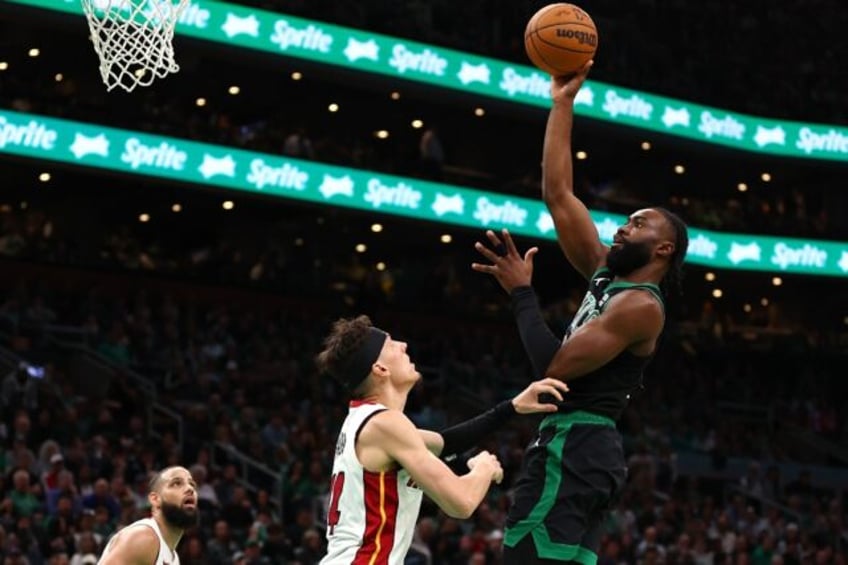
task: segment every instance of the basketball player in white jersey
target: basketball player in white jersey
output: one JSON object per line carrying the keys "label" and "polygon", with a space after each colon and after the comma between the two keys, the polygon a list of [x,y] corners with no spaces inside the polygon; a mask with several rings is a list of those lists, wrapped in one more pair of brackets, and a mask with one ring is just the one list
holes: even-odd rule
{"label": "basketball player in white jersey", "polygon": [[492,482],[501,482],[503,471],[497,457],[484,451],[468,460],[468,474],[457,476],[439,456],[453,457],[472,447],[481,439],[517,413],[550,412],[555,410],[555,404],[540,404],[538,395],[547,393],[560,400],[567,387],[557,379],[545,379],[533,383],[520,394],[473,419],[438,433],[418,429],[403,412],[409,392],[421,377],[406,352],[407,344],[372,326],[367,316],[336,321],[317,360],[320,371],[333,376],[352,392],[349,412],[338,437],[333,467],[326,533],[329,548],[320,565],[401,565],[410,545],[424,492],[448,515],[462,519],[470,517],[485,496]]}
{"label": "basketball player in white jersey", "polygon": [[185,530],[197,524],[198,518],[196,483],[187,469],[179,466],[166,468],[155,475],[150,482],[148,498],[151,506],[151,517],[139,520],[123,528],[113,536],[104,550],[97,565],[179,565],[180,561],[176,548]]}

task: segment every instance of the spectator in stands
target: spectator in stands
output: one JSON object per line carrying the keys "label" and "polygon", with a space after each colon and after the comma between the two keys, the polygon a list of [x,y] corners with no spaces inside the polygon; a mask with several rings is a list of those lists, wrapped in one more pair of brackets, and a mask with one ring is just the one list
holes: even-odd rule
{"label": "spectator in stands", "polygon": [[100,547],[92,534],[88,533],[80,536],[75,545],[76,550],[71,557],[71,565],[81,565],[85,563],[97,563],[97,556],[100,552]]}
{"label": "spectator in stands", "polygon": [[215,523],[211,539],[207,542],[206,549],[210,565],[226,565],[231,557],[239,548],[237,542],[232,538],[229,524],[224,520],[220,520]]}
{"label": "spectator in stands", "polygon": [[294,554],[294,548],[291,542],[286,538],[284,529],[282,525],[279,521],[274,521],[267,527],[267,536],[262,546],[262,554],[266,557],[273,563],[280,563],[292,559]]}
{"label": "spectator in stands", "polygon": [[94,540],[99,553],[100,548],[102,548],[106,539],[103,535],[94,530],[95,519],[94,521],[95,513],[88,509],[84,509],[79,515],[78,525],[74,534],[74,547],[80,543],[80,538],[85,535],[90,535]]}
{"label": "spectator in stands", "polygon": [[[94,531],[104,538],[108,539],[115,530],[117,523],[110,519],[110,518],[108,509],[104,506],[98,506],[94,511]],[[87,512],[84,508],[83,513]]]}
{"label": "spectator in stands", "polygon": [[[651,559],[663,559],[666,553],[666,549],[664,545],[658,542],[657,535],[657,528],[654,526],[647,526],[644,530],[642,539],[636,547],[636,556],[647,561]],[[652,552],[654,557],[649,557]]]}
{"label": "spectator in stands", "polygon": [[[245,565],[271,565],[272,562],[268,559],[268,557],[262,554],[262,545],[259,540],[251,539],[245,543],[244,550],[244,561]],[[316,563],[320,557],[318,555],[318,559],[306,560],[301,561],[304,563]]]}
{"label": "spectator in stands", "polygon": [[284,423],[282,414],[276,412],[271,415],[269,420],[263,428],[261,433],[264,446],[269,453],[272,453],[279,445],[284,443],[288,437],[289,431]]}
{"label": "spectator in stands", "polygon": [[761,474],[759,462],[751,461],[748,466],[747,474],[740,479],[740,485],[747,493],[756,498],[764,496],[764,486]]}
{"label": "spectator in stands", "polygon": [[198,498],[201,509],[206,508],[210,510],[219,508],[220,506],[217,495],[213,485],[207,481],[208,473],[206,466],[197,462],[189,468],[197,485]]}
{"label": "spectator in stands", "polygon": [[65,540],[67,547],[72,548],[75,541],[74,536],[78,514],[75,510],[73,503],[73,499],[67,495],[63,495],[58,498],[55,511],[47,516],[45,527],[47,535],[51,539],[61,538]]}
{"label": "spectator in stands", "polygon": [[187,537],[183,543],[184,550],[180,553],[181,565],[208,565],[210,562],[206,554],[203,541],[198,535],[193,535]]}
{"label": "spectator in stands", "polygon": [[[92,496],[93,494],[105,499],[110,489],[108,481],[105,477],[111,477],[114,471],[114,463],[112,451],[108,440],[102,435],[97,434],[90,439],[85,461],[85,468],[93,475],[100,478],[91,484],[91,492],[87,493],[82,493],[84,497],[89,499],[93,504],[97,499]],[[111,503],[106,505],[111,514],[114,509],[117,514],[117,500],[112,508]],[[97,486],[101,480],[103,484]]]}
{"label": "spectator in stands", "polygon": [[94,482],[93,492],[82,497],[82,503],[83,507],[91,510],[95,510],[100,507],[104,507],[108,511],[110,520],[115,520],[119,515],[121,511],[120,504],[111,493],[109,481],[104,478],[99,478]]}
{"label": "spectator in stands", "polygon": [[243,486],[239,485],[233,489],[232,496],[228,502],[222,506],[220,514],[221,518],[227,523],[233,534],[238,539],[244,539],[253,521],[253,515],[252,506],[246,490]]}
{"label": "spectator in stands", "polygon": [[235,465],[229,463],[224,466],[222,475],[216,483],[215,488],[218,500],[221,505],[229,504],[232,498],[234,490],[238,487],[237,474],[237,470]]}
{"label": "spectator in stands", "polygon": [[[42,467],[41,480],[45,491],[49,491],[58,487],[59,476],[64,469],[64,457],[59,451],[59,447],[57,443],[51,440],[42,445],[42,449],[40,451],[39,460],[43,462],[43,457],[49,457],[47,466]],[[44,447],[52,447],[50,455],[45,451]]]}
{"label": "spectator in stands", "polygon": [[0,503],[0,509],[15,516],[30,516],[43,506],[36,495],[40,490],[37,486],[32,483],[30,473],[25,469],[17,469],[12,476],[12,489],[8,497]]}
{"label": "spectator in stands", "polygon": [[46,501],[46,509],[49,516],[58,512],[59,500],[63,498],[70,500],[74,515],[78,515],[83,511],[82,498],[79,493],[75,483],[73,473],[66,469],[62,469],[57,476],[56,487],[45,489]]}
{"label": "spectator in stands", "polygon": [[111,326],[105,340],[101,342],[97,349],[99,353],[108,359],[116,363],[124,366],[129,365],[131,359],[128,347],[129,341],[123,322],[115,321]]}
{"label": "spectator in stands", "polygon": [[14,414],[15,409],[22,408],[31,413],[36,412],[38,405],[38,380],[32,377],[29,373],[35,370],[31,365],[25,362],[20,362],[16,368],[4,377],[0,391],[0,413],[7,415]]}
{"label": "spectator in stands", "polygon": [[287,136],[284,141],[282,150],[283,154],[296,158],[314,160],[315,158],[315,152],[312,140],[307,131],[306,127],[300,126]]}
{"label": "spectator in stands", "polygon": [[423,175],[433,180],[442,180],[443,173],[443,169],[445,162],[445,152],[439,132],[439,128],[437,124],[432,124],[422,132],[419,144],[419,159]]}

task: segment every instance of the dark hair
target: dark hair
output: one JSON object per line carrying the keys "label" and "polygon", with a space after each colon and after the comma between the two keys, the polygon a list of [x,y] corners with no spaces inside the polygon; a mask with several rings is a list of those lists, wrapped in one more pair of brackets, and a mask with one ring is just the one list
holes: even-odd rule
{"label": "dark hair", "polygon": [[148,492],[158,492],[160,485],[161,480],[166,472],[175,467],[173,466],[167,467],[155,473],[150,479],[148,483]]}
{"label": "dark hair", "polygon": [[678,215],[663,207],[653,208],[661,213],[672,227],[674,231],[674,243],[675,249],[670,258],[668,270],[659,284],[663,294],[667,297],[677,297],[682,295],[683,269],[683,265],[687,252],[689,243],[688,228],[686,224]]}
{"label": "dark hair", "polygon": [[[333,323],[330,334],[323,340],[323,349],[315,359],[318,370],[322,373],[328,374],[339,380],[339,376],[343,375],[352,356],[360,349],[367,338],[373,325],[369,317],[365,315],[360,315],[354,318],[342,318]],[[347,383],[342,382],[346,387]]]}

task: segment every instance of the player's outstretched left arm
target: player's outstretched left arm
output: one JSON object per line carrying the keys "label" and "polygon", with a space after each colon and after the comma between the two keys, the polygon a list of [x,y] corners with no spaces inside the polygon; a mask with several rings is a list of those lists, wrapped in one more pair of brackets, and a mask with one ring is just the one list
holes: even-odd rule
{"label": "player's outstretched left arm", "polygon": [[476,445],[490,433],[501,427],[517,414],[549,413],[557,411],[557,405],[539,401],[540,395],[549,395],[558,401],[562,401],[562,395],[568,391],[567,384],[557,379],[545,378],[533,382],[512,399],[501,403],[489,410],[469,420],[460,423],[439,432],[419,430],[430,451],[445,458],[450,458],[466,451]]}

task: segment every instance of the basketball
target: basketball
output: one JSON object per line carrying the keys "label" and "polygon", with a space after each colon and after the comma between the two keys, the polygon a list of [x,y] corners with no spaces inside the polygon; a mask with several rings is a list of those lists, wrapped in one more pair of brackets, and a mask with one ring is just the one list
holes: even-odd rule
{"label": "basketball", "polygon": [[577,6],[569,3],[554,3],[546,6],[537,11],[528,22],[525,31],[525,50],[532,63],[541,70],[555,76],[568,75],[577,71],[596,54],[598,39],[597,29],[589,14]]}

